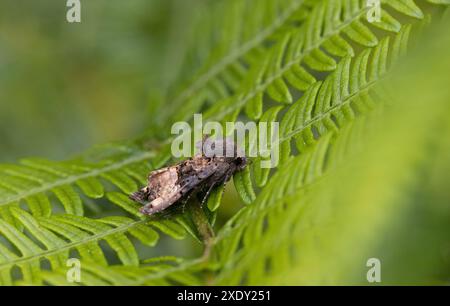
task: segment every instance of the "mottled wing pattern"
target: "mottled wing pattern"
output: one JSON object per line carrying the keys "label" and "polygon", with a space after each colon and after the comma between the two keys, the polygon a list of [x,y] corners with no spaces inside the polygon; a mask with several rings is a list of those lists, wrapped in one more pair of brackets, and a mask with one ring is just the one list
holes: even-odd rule
{"label": "mottled wing pattern", "polygon": [[161,169],[151,173],[149,176],[148,186],[137,192],[141,194],[145,201],[140,201],[144,206],[140,211],[145,214],[151,214],[162,211],[182,198],[194,191],[202,187],[203,184],[211,178],[222,176],[226,173],[228,166],[225,160],[216,158],[196,157],[198,158],[189,159],[171,167]]}
{"label": "mottled wing pattern", "polygon": [[173,188],[176,184],[178,180],[178,172],[179,166],[174,166],[151,172],[148,178],[147,193],[147,201],[152,201],[166,194],[171,193]]}

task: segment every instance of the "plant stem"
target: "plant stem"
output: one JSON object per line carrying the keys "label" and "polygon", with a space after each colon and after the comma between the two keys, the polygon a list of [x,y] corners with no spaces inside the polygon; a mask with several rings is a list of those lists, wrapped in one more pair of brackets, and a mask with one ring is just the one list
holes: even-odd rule
{"label": "plant stem", "polygon": [[190,212],[192,216],[195,225],[204,245],[204,250],[202,258],[206,260],[209,258],[215,234],[204,211],[199,203],[194,202],[189,205]]}

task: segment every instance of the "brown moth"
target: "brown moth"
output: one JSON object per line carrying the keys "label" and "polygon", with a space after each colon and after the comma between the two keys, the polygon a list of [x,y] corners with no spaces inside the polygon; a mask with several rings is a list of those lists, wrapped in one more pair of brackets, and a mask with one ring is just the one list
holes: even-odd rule
{"label": "brown moth", "polygon": [[[202,204],[204,203],[213,188],[223,184],[226,184],[234,173],[243,169],[247,165],[247,160],[231,140],[227,139],[213,140],[207,139],[202,142],[201,149],[201,153],[195,156],[171,166],[157,170],[151,172],[148,177],[148,184],[138,191],[130,195],[131,199],[144,205],[140,210],[143,214],[150,215],[162,211],[168,207],[178,202],[186,202],[193,193],[200,192],[204,193]],[[232,147],[232,154],[226,153],[226,149]],[[205,144],[214,151],[213,152],[206,149]],[[221,152],[224,154],[216,154]]]}

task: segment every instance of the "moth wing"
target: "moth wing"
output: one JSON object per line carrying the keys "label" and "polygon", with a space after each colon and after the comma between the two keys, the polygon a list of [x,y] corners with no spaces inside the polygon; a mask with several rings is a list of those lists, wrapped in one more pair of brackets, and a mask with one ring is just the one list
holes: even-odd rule
{"label": "moth wing", "polygon": [[149,184],[154,178],[162,173],[169,171],[171,169],[177,169],[182,166],[185,162],[186,161],[182,161],[178,163],[171,166],[166,167],[151,171],[147,177]]}
{"label": "moth wing", "polygon": [[[149,189],[157,192],[151,202],[144,206],[140,211],[146,214],[152,214],[163,210],[170,206],[179,200],[184,196],[197,188],[211,176],[216,172],[216,166],[204,167],[198,167],[184,164],[185,167],[190,167],[191,171],[181,174],[181,177],[178,177],[178,172],[175,166],[154,174],[149,185]],[[190,161],[195,164],[195,161]]]}
{"label": "moth wing", "polygon": [[208,178],[224,167],[227,167],[227,164],[223,158],[198,158],[190,161],[185,168],[189,168],[191,170],[190,172],[194,173],[202,181]]}
{"label": "moth wing", "polygon": [[[167,167],[163,168],[151,171],[148,176],[147,179],[149,183],[150,183],[153,178],[159,174],[160,174],[167,171],[167,170],[172,167]],[[174,165],[173,167],[175,167]]]}
{"label": "moth wing", "polygon": [[199,158],[194,158],[182,162],[176,165],[154,171],[149,175],[148,192],[150,193],[149,202],[140,211],[145,214],[152,214],[163,210],[170,206],[192,191],[202,186],[210,178],[216,175],[222,176],[228,167],[226,161],[221,159]]}
{"label": "moth wing", "polygon": [[195,189],[199,184],[199,180],[192,178],[191,183],[187,183],[184,185],[180,185],[176,184],[176,185],[169,186],[161,192],[159,196],[155,198],[148,204],[141,208],[141,212],[145,214],[152,214],[163,210],[175,203],[179,200],[184,196]]}

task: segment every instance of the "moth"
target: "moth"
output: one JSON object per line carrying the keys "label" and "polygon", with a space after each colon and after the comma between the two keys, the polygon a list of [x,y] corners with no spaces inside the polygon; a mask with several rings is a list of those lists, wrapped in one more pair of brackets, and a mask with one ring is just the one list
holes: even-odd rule
{"label": "moth", "polygon": [[[246,157],[241,153],[232,140],[226,138],[217,140],[205,139],[201,142],[201,152],[190,158],[174,165],[153,171],[148,176],[148,185],[130,195],[131,199],[144,205],[140,210],[142,214],[151,215],[160,212],[172,205],[179,202],[187,202],[190,197],[193,193],[204,193],[202,204],[205,202],[213,188],[227,183],[234,173],[245,168],[247,161]],[[226,148],[233,148],[231,156]],[[213,149],[213,152],[206,150],[205,147]]]}

